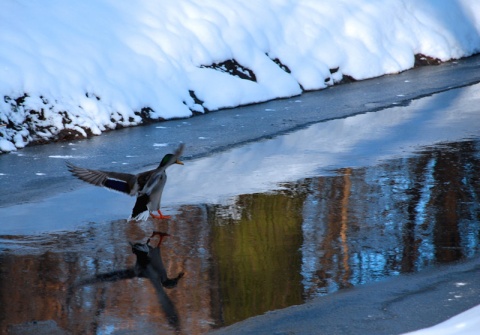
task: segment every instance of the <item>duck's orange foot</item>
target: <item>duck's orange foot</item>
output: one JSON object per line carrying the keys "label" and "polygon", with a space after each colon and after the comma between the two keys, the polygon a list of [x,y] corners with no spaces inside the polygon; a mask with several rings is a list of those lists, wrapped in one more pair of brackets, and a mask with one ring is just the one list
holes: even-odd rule
{"label": "duck's orange foot", "polygon": [[163,215],[159,209],[158,211],[157,211],[159,214],[160,215],[156,215],[152,213],[150,213],[150,216],[155,219],[169,219],[172,217],[168,215]]}

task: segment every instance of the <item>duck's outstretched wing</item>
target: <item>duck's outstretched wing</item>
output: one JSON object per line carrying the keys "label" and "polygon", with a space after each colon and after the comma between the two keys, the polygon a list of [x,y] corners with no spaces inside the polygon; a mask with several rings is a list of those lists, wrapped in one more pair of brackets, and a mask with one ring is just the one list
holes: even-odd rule
{"label": "duck's outstretched wing", "polygon": [[179,158],[182,154],[184,150],[185,146],[184,142],[183,144],[182,142],[174,153],[174,159],[176,160],[180,159]]}
{"label": "duck's outstretched wing", "polygon": [[101,282],[114,282],[125,279],[132,279],[138,276],[134,269],[129,269],[114,271],[108,273],[98,274],[91,278],[81,280],[76,283],[75,286],[76,287],[95,284]]}
{"label": "duck's outstretched wing", "polygon": [[164,170],[168,167],[176,163],[179,164],[183,165],[183,162],[180,161],[180,157],[184,151],[185,145],[184,143],[181,143],[178,147],[173,154],[169,154],[164,157],[159,167],[154,171],[157,173],[163,169]]}
{"label": "duck's outstretched wing", "polygon": [[104,171],[88,169],[76,166],[71,163],[67,161],[66,164],[69,171],[75,176],[80,179],[93,185],[105,187],[109,189],[132,195],[132,186],[134,185],[135,175],[124,173]]}

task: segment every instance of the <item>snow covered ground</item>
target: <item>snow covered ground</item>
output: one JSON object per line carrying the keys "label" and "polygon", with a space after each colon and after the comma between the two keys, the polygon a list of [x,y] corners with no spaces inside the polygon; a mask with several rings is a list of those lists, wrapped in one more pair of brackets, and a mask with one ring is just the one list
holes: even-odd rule
{"label": "snow covered ground", "polygon": [[0,2],[0,147],[0,153],[15,150],[33,142],[98,135],[109,129],[140,124],[148,120],[188,117],[195,113],[297,95],[304,90],[322,89],[340,81],[347,76],[359,80],[401,71],[414,67],[416,54],[443,61],[471,55],[480,51],[480,2],[476,0],[401,0],[395,1],[373,0],[270,0],[248,1],[238,0],[216,1],[210,0],[140,1],[87,0],[75,3],[57,0],[33,1],[5,0]]}
{"label": "snow covered ground", "polygon": [[403,335],[475,335],[479,333],[480,321],[480,306],[476,306],[439,324],[429,328],[416,331]]}

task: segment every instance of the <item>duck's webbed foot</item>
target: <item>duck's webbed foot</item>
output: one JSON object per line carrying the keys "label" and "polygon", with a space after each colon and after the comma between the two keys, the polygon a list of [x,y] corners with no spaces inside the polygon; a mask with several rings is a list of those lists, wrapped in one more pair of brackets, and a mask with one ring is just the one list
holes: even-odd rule
{"label": "duck's webbed foot", "polygon": [[163,215],[159,209],[158,211],[156,211],[160,214],[158,215],[151,213],[150,214],[151,217],[155,219],[169,219],[172,217],[168,215]]}

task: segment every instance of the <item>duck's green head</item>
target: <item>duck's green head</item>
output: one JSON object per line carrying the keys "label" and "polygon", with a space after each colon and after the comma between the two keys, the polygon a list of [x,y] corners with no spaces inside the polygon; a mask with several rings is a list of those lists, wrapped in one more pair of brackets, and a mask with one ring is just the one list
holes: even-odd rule
{"label": "duck's green head", "polygon": [[178,164],[183,165],[185,164],[181,161],[177,159],[175,159],[175,155],[173,154],[166,154],[160,163],[159,168],[165,167],[174,164]]}

